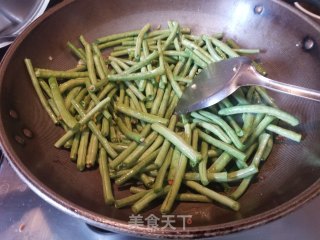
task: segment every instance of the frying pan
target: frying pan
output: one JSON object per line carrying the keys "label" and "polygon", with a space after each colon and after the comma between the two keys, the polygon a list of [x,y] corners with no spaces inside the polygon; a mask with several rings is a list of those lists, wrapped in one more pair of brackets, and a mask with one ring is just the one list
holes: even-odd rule
{"label": "frying pan", "polygon": [[[165,1],[138,1],[122,0],[114,1],[94,0],[88,1],[65,1],[49,11],[24,31],[9,49],[1,66],[0,79],[0,128],[2,148],[16,172],[37,194],[56,207],[95,226],[117,232],[148,237],[198,237],[215,236],[250,228],[281,217],[317,195],[320,191],[320,124],[319,120],[320,108],[318,103],[274,93],[273,95],[280,107],[299,117],[302,122],[297,130],[303,134],[303,140],[300,144],[289,141],[277,141],[271,155],[250,188],[240,200],[241,208],[239,212],[233,212],[214,204],[180,203],[174,206],[173,215],[192,215],[192,223],[183,230],[182,221],[177,218],[173,229],[138,227],[128,224],[131,209],[118,209],[104,205],[100,178],[97,170],[81,173],[77,171],[74,163],[70,162],[67,151],[55,149],[52,144],[64,133],[61,129],[53,125],[40,104],[26,72],[23,62],[24,57],[32,58],[34,66],[57,69],[66,69],[75,65],[75,60],[71,58],[66,46],[68,40],[75,42],[81,33],[91,41],[100,36],[139,28],[149,21],[155,26],[159,24],[165,25],[168,19],[175,19],[183,25],[188,26],[197,34],[223,32],[244,47],[260,48],[265,51],[257,57],[264,63],[270,77],[290,83],[320,90],[320,49],[320,28],[288,5],[277,0],[267,1],[258,0],[198,1],[189,0]],[[142,214],[145,218],[152,213],[161,219],[158,204],[153,204]],[[120,198],[128,194],[128,190],[115,187],[115,195]],[[32,138],[28,138],[24,134],[30,135],[29,129],[32,133]]]}

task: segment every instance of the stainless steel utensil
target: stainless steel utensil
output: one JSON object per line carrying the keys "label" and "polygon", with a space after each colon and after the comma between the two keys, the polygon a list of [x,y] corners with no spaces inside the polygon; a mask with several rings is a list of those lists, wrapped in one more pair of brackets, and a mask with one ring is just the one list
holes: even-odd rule
{"label": "stainless steel utensil", "polygon": [[224,61],[213,63],[211,64],[196,77],[193,82],[185,91],[178,103],[176,110],[177,114],[185,113],[205,108],[219,102],[233,93],[240,87],[243,86],[257,85],[272,90],[316,101],[320,101],[320,92],[315,90],[284,83],[267,78],[258,73],[251,64],[252,62],[250,58],[244,56],[229,59]]}
{"label": "stainless steel utensil", "polygon": [[49,3],[49,0],[30,0],[26,1],[14,0],[0,0],[0,48],[4,47],[10,44],[23,30],[26,27],[34,20],[44,12]]}

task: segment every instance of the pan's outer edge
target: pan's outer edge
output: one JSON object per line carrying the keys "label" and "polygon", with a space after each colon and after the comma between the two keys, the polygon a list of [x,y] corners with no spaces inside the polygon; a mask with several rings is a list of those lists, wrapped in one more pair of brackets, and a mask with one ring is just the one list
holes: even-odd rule
{"label": "pan's outer edge", "polygon": [[[32,175],[22,164],[15,160],[18,158],[11,147],[7,138],[2,134],[0,134],[0,146],[13,169],[22,180],[38,195],[46,201],[57,208],[73,216],[81,219],[88,223],[101,228],[120,233],[144,237],[163,238],[178,238],[210,237],[228,234],[255,227],[277,219],[293,211],[320,194],[320,179],[303,192],[289,202],[283,204],[274,209],[258,215],[244,219],[224,224],[219,224],[212,227],[205,227],[189,228],[185,231],[180,230],[168,230],[162,231],[159,229],[156,230],[144,227],[133,227],[123,222],[119,222],[79,207],[72,203],[62,198],[49,189],[44,186],[38,181]],[[11,46],[8,50],[1,64],[0,71],[0,79],[3,79],[4,72],[15,50],[29,33],[33,29],[48,17],[73,2],[75,0],[65,0],[48,11],[27,27]],[[301,18],[313,26],[316,30],[320,32],[320,26],[297,10],[285,3],[278,0],[271,0],[275,3],[284,7],[293,12]],[[2,118],[0,118],[0,132],[4,133]],[[1,80],[0,87],[3,84]]]}

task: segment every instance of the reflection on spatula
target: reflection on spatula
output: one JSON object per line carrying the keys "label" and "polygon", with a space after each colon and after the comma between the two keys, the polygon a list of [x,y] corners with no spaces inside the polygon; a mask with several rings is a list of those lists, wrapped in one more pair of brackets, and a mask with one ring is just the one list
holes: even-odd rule
{"label": "reflection on spatula", "polygon": [[272,80],[261,75],[257,72],[251,64],[252,60],[247,57],[237,57],[226,60],[210,64],[207,68],[202,70],[200,74],[196,76],[193,82],[184,92],[175,110],[177,114],[181,114],[205,108],[217,103],[236,91],[239,87],[255,85],[264,87],[272,90],[289,94],[317,101],[320,101],[320,91],[309,89]]}

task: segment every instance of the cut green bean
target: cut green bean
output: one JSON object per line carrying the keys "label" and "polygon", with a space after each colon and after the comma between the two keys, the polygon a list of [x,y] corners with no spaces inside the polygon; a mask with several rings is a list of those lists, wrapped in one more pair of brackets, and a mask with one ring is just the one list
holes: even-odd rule
{"label": "cut green bean", "polygon": [[75,87],[80,86],[84,86],[86,82],[86,79],[84,78],[78,78],[74,79],[71,79],[59,85],[59,89],[61,93],[62,94],[67,91],[73,89]]}
{"label": "cut green bean", "polygon": [[158,123],[155,123],[151,125],[152,129],[162,135],[174,145],[185,155],[191,160],[191,165],[195,166],[202,158],[201,154],[198,152],[192,149],[193,148],[184,141],[181,137],[174,132],[162,125]]}
{"label": "cut green bean", "polygon": [[214,146],[223,150],[227,152],[231,155],[237,158],[237,159],[244,160],[245,158],[245,154],[232,146],[228,144],[218,140],[201,131],[199,131],[199,134],[200,138],[201,138],[209,143]]}
{"label": "cut green bean", "polygon": [[[91,130],[97,137],[100,143],[105,149],[109,155],[113,158],[115,158],[118,154],[110,145],[106,138],[102,135],[96,124],[91,120],[88,122],[88,126]],[[72,101],[72,103],[76,110],[83,119],[86,116],[83,110],[79,104],[74,101]]]}
{"label": "cut green bean", "polygon": [[133,110],[128,108],[122,104],[116,104],[116,110],[117,110],[129,116],[136,118],[145,122],[154,123],[159,123],[167,125],[168,123],[168,119],[162,118],[155,115],[138,111]]}
{"label": "cut green bean", "polygon": [[100,148],[99,153],[99,159],[98,157],[100,175],[101,175],[103,189],[104,199],[105,203],[109,205],[114,203],[114,197],[112,191],[112,185],[110,180],[108,162],[107,157],[107,153],[104,148]]}
{"label": "cut green bean", "polygon": [[35,72],[36,77],[45,78],[50,78],[52,77],[62,79],[69,79],[78,78],[89,77],[89,73],[87,72],[73,72],[61,71],[47,70],[37,69]]}
{"label": "cut green bean", "polygon": [[197,124],[199,126],[206,130],[207,130],[212,133],[216,136],[222,141],[230,144],[231,142],[230,138],[228,136],[219,126],[209,123],[202,121],[203,120],[194,119],[193,122]]}
{"label": "cut green bean", "polygon": [[138,143],[140,143],[144,141],[144,136],[143,138],[140,134],[130,131],[122,121],[120,118],[116,118],[116,123],[118,126],[120,130],[127,138],[137,142]]}
{"label": "cut green bean", "polygon": [[189,187],[198,192],[206,196],[215,201],[219,202],[219,203],[228,207],[232,209],[233,210],[238,211],[240,208],[240,204],[237,202],[228,197],[218,193],[208,188],[204,187],[198,183],[193,181],[185,181],[185,184]]}
{"label": "cut green bean", "polygon": [[299,142],[301,141],[301,134],[295,132],[290,130],[285,129],[281,127],[271,124],[267,126],[267,130],[277,134],[285,137],[294,141]]}
{"label": "cut green bean", "polygon": [[89,139],[90,133],[88,129],[85,129],[81,134],[79,146],[77,156],[77,167],[79,171],[83,171],[85,169],[86,161],[86,156]]}
{"label": "cut green bean", "polygon": [[49,78],[49,83],[51,90],[53,99],[60,113],[60,115],[63,120],[67,125],[70,128],[75,128],[78,124],[78,122],[76,120],[70,113],[66,108],[63,98],[59,90],[58,84],[56,80],[56,78],[52,77]]}
{"label": "cut green bean", "polygon": [[145,35],[149,30],[151,26],[149,23],[147,24],[140,30],[138,35],[137,37],[135,49],[134,54],[135,59],[138,60],[140,59],[140,55],[142,44],[143,39]]}
{"label": "cut green bean", "polygon": [[41,89],[37,78],[35,73],[30,59],[25,59],[25,64],[27,68],[29,75],[32,81],[32,83],[37,94],[42,105],[47,112],[49,116],[56,125],[58,123],[58,119],[56,117],[54,113],[51,109]]}
{"label": "cut green bean", "polygon": [[259,105],[246,105],[244,106],[237,106],[229,108],[221,109],[219,112],[220,115],[229,115],[243,113],[261,113],[270,115],[278,118],[285,122],[289,123],[290,125],[295,126],[299,124],[299,120],[295,117],[288,113],[283,111],[282,110],[267,106]]}

